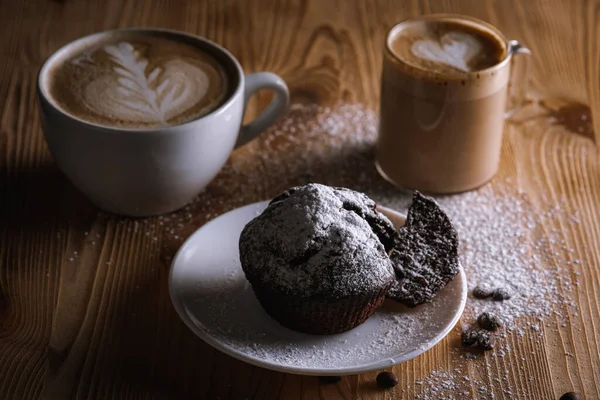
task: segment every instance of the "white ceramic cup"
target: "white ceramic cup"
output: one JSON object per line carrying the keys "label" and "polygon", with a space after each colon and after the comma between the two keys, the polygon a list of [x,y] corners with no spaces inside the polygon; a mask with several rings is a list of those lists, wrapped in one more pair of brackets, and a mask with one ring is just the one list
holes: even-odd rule
{"label": "white ceramic cup", "polygon": [[[37,89],[45,137],[55,161],[72,183],[100,208],[114,213],[132,216],[150,216],[174,211],[191,202],[219,172],[232,150],[249,142],[272,124],[286,111],[289,101],[288,87],[280,77],[272,73],[262,72],[245,75],[238,61],[228,51],[207,39],[181,32],[155,29],[128,29],[137,32],[156,32],[195,43],[210,52],[227,70],[232,88],[229,98],[218,108],[206,115],[183,124],[153,129],[129,129],[96,125],[64,112],[53,100],[48,91],[48,73],[57,62],[61,62],[73,49],[101,39],[115,31],[97,33],[79,39],[64,46],[49,57],[39,71]],[[275,91],[275,96],[265,111],[252,122],[242,126],[245,107],[250,97],[261,88]]]}

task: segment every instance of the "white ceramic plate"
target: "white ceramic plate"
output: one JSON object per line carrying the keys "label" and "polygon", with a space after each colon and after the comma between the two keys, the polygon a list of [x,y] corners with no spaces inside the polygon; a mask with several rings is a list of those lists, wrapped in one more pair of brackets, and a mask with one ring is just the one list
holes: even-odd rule
{"label": "white ceramic plate", "polygon": [[[261,367],[284,372],[311,375],[343,375],[379,370],[411,359],[433,347],[449,333],[458,321],[463,311],[467,295],[467,283],[462,266],[458,276],[444,288],[432,302],[410,309],[389,300],[363,324],[347,332],[331,335],[309,335],[290,330],[280,325],[262,309],[244,275],[239,261],[238,242],[241,231],[247,222],[262,212],[269,202],[260,202],[235,209],[216,218],[197,230],[181,247],[173,260],[169,281],[171,298],[176,310],[188,327],[207,343],[233,357]],[[398,227],[404,223],[404,216],[389,209],[380,208]]]}

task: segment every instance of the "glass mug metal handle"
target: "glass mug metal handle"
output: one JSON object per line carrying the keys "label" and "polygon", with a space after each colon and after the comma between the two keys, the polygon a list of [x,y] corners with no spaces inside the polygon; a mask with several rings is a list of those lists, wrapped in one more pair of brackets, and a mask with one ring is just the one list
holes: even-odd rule
{"label": "glass mug metal handle", "polygon": [[[512,105],[505,113],[505,118],[511,118],[525,103],[528,86],[528,82],[531,66],[531,59],[532,53],[527,47],[523,46],[516,40],[511,40],[509,43],[509,50],[512,56],[511,75],[509,83],[508,97],[509,101]],[[518,58],[522,58],[522,62],[518,63],[514,63]],[[516,64],[520,64],[517,69],[512,69]]]}

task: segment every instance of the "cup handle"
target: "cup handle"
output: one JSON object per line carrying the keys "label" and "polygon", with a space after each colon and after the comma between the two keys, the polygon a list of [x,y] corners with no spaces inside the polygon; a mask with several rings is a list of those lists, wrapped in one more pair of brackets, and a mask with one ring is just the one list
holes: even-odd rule
{"label": "cup handle", "polygon": [[530,72],[532,52],[527,47],[523,46],[516,40],[509,41],[511,55],[515,58],[510,62],[514,63],[516,56],[525,56],[520,68],[516,70],[512,70],[509,87],[511,87],[508,94],[509,98],[516,98],[516,105],[505,112],[505,119],[512,117],[525,103],[528,86],[528,80]]}
{"label": "cup handle", "polygon": [[268,72],[258,72],[246,76],[244,98],[244,108],[246,108],[249,100],[254,93],[261,89],[269,89],[275,91],[275,96],[265,110],[254,120],[246,125],[242,126],[236,143],[235,148],[241,147],[256,137],[274,123],[286,110],[289,104],[289,91],[285,82],[278,75]]}

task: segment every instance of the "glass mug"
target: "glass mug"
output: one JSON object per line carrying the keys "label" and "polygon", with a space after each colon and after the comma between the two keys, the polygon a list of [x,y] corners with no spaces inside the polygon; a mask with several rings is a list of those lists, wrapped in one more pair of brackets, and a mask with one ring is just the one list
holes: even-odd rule
{"label": "glass mug", "polygon": [[[383,61],[379,132],[376,149],[376,166],[382,176],[398,187],[430,193],[455,193],[477,188],[492,179],[498,170],[504,121],[520,108],[524,101],[529,69],[530,57],[526,57],[520,69],[511,74],[513,57],[519,55],[531,56],[531,52],[516,41],[508,41],[498,29],[487,23],[471,17],[448,14],[433,14],[409,19],[394,26],[387,35]],[[475,35],[484,35],[489,41],[486,45],[493,46],[498,58],[485,68],[468,71],[436,69],[431,62],[445,56],[444,51],[450,51],[450,61],[461,62],[453,56],[467,51],[454,37],[446,38],[450,30],[443,34],[438,41],[426,40],[420,45],[426,59],[419,61],[406,56],[408,49],[414,53],[415,40],[409,36],[422,34],[429,26],[456,27],[462,32],[471,32]],[[510,96],[517,104],[507,111],[507,100]],[[510,87],[511,78],[516,85]],[[481,51],[492,51],[481,47]]]}

